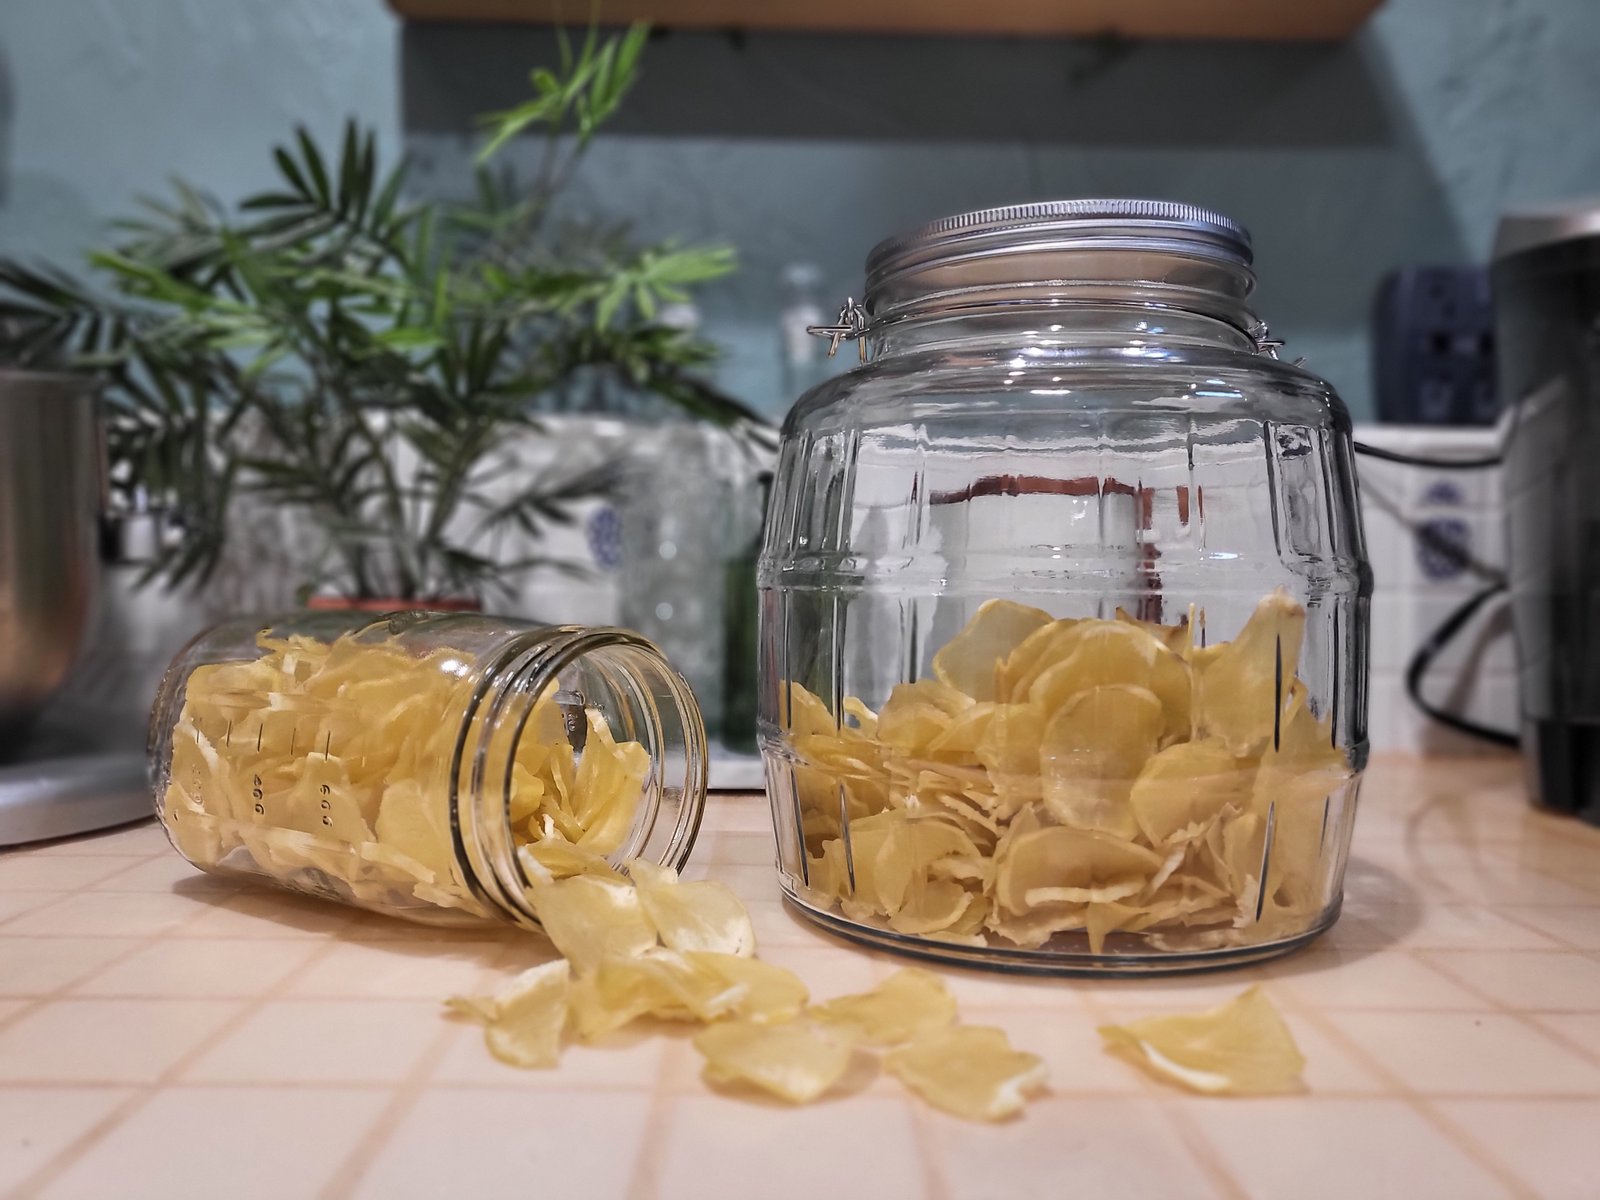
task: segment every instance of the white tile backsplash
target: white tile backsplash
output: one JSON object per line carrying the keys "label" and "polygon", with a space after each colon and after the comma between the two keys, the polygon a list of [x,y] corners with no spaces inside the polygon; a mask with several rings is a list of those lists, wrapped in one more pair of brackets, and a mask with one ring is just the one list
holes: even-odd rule
{"label": "white tile backsplash", "polygon": [[[1499,470],[1432,470],[1357,456],[1368,552],[1374,575],[1369,733],[1374,751],[1399,750],[1440,754],[1481,752],[1484,744],[1444,728],[1419,711],[1406,694],[1404,678],[1412,654],[1457,608],[1505,565],[1504,517]],[[1495,728],[1514,730],[1517,721],[1516,664],[1509,612],[1499,599],[1482,609],[1433,662],[1424,692],[1437,705]],[[1356,440],[1390,450],[1432,458],[1477,458],[1494,454],[1499,444],[1496,430],[1366,425],[1356,429]],[[1454,563],[1425,544],[1418,535],[1423,528],[1467,551],[1469,564]]]}

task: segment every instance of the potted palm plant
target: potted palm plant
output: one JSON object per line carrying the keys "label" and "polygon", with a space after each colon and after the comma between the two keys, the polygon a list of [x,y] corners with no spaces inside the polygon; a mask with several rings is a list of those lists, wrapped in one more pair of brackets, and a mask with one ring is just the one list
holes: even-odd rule
{"label": "potted palm plant", "polygon": [[[266,511],[292,522],[294,544],[286,551],[304,593],[359,606],[473,604],[531,570],[571,565],[502,551],[508,530],[528,535],[570,518],[573,503],[608,487],[609,463],[556,464],[524,479],[509,446],[544,434],[546,400],[585,379],[754,434],[760,420],[699,375],[713,354],[707,344],[658,320],[661,307],[732,268],[728,248],[636,244],[612,230],[557,224],[552,205],[574,165],[633,85],[647,31],[639,25],[623,34],[562,43],[559,65],[533,72],[534,95],[523,105],[486,118],[488,132],[472,200],[407,203],[405,163],[381,171],[374,135],[351,122],[334,154],[303,131],[273,152],[278,183],[230,208],[179,182],[173,196],[121,225],[118,243],[91,256],[91,278],[0,261],[0,344],[8,361],[92,368],[104,376],[113,479],[124,496],[151,497],[173,518],[147,574],[170,584],[202,582],[215,569],[242,510]],[[545,133],[543,166],[526,187],[486,162],[508,140],[527,129]]]}

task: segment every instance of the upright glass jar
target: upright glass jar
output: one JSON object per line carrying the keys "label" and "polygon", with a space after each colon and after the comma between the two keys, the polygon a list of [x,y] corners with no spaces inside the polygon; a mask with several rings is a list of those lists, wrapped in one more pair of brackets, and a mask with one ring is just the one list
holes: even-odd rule
{"label": "upright glass jar", "polygon": [[1187,969],[1265,957],[1308,941],[1336,920],[1360,774],[1365,764],[1369,570],[1365,561],[1348,414],[1326,381],[1281,361],[1247,302],[1254,283],[1249,235],[1226,217],[1184,204],[1118,200],[1041,203],[954,216],[880,244],[869,256],[864,304],[850,303],[826,336],[859,342],[863,365],[806,393],[788,416],[762,556],[762,734],[783,890],[802,915],[855,939],[938,959],[1034,971]]}
{"label": "upright glass jar", "polygon": [[609,628],[541,627],[497,617],[409,612],[391,614],[303,613],[269,623],[243,621],[212,628],[182,651],[165,676],[153,710],[150,750],[156,809],[175,848],[202,870],[263,878],[290,889],[429,924],[452,925],[497,920],[538,928],[526,891],[532,878],[572,873],[599,858],[615,865],[639,856],[677,868],[686,859],[699,826],[706,786],[705,733],[692,694],[655,647],[636,634]]}

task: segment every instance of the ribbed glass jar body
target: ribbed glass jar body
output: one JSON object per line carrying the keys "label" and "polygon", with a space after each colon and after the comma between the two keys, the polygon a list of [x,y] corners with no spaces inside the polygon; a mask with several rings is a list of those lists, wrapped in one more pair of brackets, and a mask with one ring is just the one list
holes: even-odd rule
{"label": "ribbed glass jar body", "polygon": [[231,622],[203,634],[178,656],[164,679],[152,716],[150,761],[157,812],[178,851],[203,870],[265,879],[283,887],[430,924],[466,924],[497,920],[536,928],[523,858],[530,847],[566,844],[620,863],[637,856],[678,867],[691,849],[705,797],[705,741],[700,716],[688,688],[649,642],[624,630],[551,627],[480,615],[301,613],[280,620]]}
{"label": "ribbed glass jar body", "polygon": [[1062,248],[1035,274],[1014,255],[988,278],[967,259],[958,288],[903,273],[868,292],[870,362],[806,394],[787,421],[762,558],[762,731],[783,890],[802,913],[851,937],[936,958],[1036,971],[1180,969],[1261,956],[1305,942],[1335,920],[1366,743],[1367,571],[1346,410],[1326,382],[1260,352],[1241,305],[1247,269],[1133,247]]}

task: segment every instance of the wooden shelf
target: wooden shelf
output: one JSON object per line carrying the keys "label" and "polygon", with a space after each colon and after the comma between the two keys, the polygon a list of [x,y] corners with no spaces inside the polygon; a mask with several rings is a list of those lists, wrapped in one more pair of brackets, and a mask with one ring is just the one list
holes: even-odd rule
{"label": "wooden shelf", "polygon": [[[861,33],[1081,36],[1114,34],[1135,38],[1288,40],[1337,40],[1350,35],[1380,4],[1382,0],[601,0],[601,16],[608,24],[644,20],[663,27]],[[391,7],[405,19],[433,22],[508,22],[550,24],[558,20],[581,21],[587,6],[566,0],[390,0]]]}

